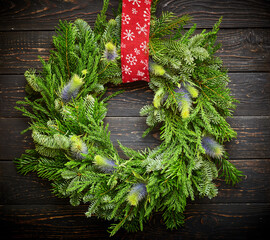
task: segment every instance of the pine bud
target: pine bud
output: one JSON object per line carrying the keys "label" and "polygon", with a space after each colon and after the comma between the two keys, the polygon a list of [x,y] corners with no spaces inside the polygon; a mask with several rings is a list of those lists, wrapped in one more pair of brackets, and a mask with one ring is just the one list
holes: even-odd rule
{"label": "pine bud", "polygon": [[183,100],[181,104],[182,104],[182,106],[181,115],[183,119],[188,118],[190,115],[190,108],[187,102],[188,101]]}
{"label": "pine bud", "polygon": [[84,75],[85,75],[89,72],[87,71],[89,70],[85,69],[80,72]]}
{"label": "pine bud", "polygon": [[80,88],[83,84],[82,78],[81,78],[76,74],[74,74],[69,83],[66,85],[65,86],[62,91],[61,96],[63,102],[69,102],[71,99],[76,97],[78,93]]}
{"label": "pine bud", "polygon": [[192,97],[193,98],[197,98],[199,94],[199,91],[194,87],[189,84],[186,84],[185,86],[187,90],[190,94]]}
{"label": "pine bud", "polygon": [[71,91],[72,91],[79,88],[83,85],[83,81],[82,78],[81,78],[76,74],[74,74],[71,79],[71,84],[70,88],[71,86]]}
{"label": "pine bud", "polygon": [[202,141],[201,142],[202,146],[205,150],[205,153],[210,156],[214,158],[221,158],[224,152],[224,149],[222,145],[221,145],[212,138],[210,137],[203,137]]}
{"label": "pine bud", "polygon": [[110,19],[108,23],[110,26],[116,26],[117,24],[116,20],[114,19]]}
{"label": "pine bud", "polygon": [[133,206],[137,206],[139,202],[140,201],[147,195],[147,191],[146,186],[144,183],[136,183],[131,189],[127,197],[127,201]]}
{"label": "pine bud", "polygon": [[117,166],[113,160],[110,160],[106,158],[99,155],[96,155],[94,158],[94,162],[98,168],[102,171],[106,173],[111,173],[116,170],[115,167]]}
{"label": "pine bud", "polygon": [[155,108],[159,108],[160,106],[165,93],[163,88],[160,88],[160,90],[159,88],[155,94],[153,101],[153,104]]}
{"label": "pine bud", "polygon": [[86,158],[80,154],[88,154],[88,150],[87,146],[81,139],[81,138],[75,135],[70,138],[71,147],[70,148],[73,155],[76,159],[80,160]]}
{"label": "pine bud", "polygon": [[150,62],[149,67],[150,73],[151,71],[154,75],[159,76],[161,76],[165,74],[165,70],[162,66],[157,64],[153,62]]}
{"label": "pine bud", "polygon": [[182,118],[184,119],[189,117],[190,115],[190,110],[192,101],[191,100],[189,92],[183,87],[179,88],[177,88],[173,91],[177,94],[179,94],[179,96],[177,96],[179,109],[180,109]]}
{"label": "pine bud", "polygon": [[106,57],[107,61],[114,61],[117,57],[118,56],[116,51],[116,47],[113,43],[109,42],[105,44],[104,57],[105,59]]}

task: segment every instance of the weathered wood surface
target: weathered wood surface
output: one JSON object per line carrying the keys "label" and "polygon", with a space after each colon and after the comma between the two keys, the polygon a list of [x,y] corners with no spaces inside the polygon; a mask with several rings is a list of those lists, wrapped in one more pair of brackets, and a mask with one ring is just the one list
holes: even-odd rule
{"label": "weathered wood surface", "polygon": [[[148,224],[145,224],[143,232],[132,233],[128,233],[121,229],[112,239],[146,239],[144,240],[153,239],[157,240],[164,239],[228,239],[263,239],[267,227],[270,219],[269,214],[270,208],[270,204],[249,204],[245,203],[239,204],[188,204],[185,215],[186,219],[184,227],[180,229],[172,231],[166,229],[162,223],[161,214],[155,214]],[[93,218],[87,219],[84,215],[87,206],[74,207],[63,205],[8,205],[0,207],[1,214],[0,218],[5,222],[3,226],[7,232],[7,236],[20,239],[25,238],[31,238],[35,239],[39,238],[70,239],[79,239],[92,237],[90,239],[108,239],[108,233],[104,231],[109,225],[109,223],[99,219]]]}
{"label": "weathered wood surface", "polygon": [[[59,21],[59,19],[66,20],[74,20],[77,18],[84,18],[93,26],[97,15],[102,7],[102,0],[62,0],[57,1],[49,0],[45,1],[39,0],[32,1],[22,0],[1,0],[1,16],[0,31],[23,30],[52,30]],[[269,11],[270,5],[269,1],[265,0],[239,0],[235,1],[231,0],[198,0],[194,1],[182,0],[160,0],[158,8],[158,14],[162,11],[172,11],[178,15],[189,14],[193,17],[193,22],[197,24],[199,28],[210,28],[222,15],[224,19],[222,27],[227,28],[266,27],[270,27],[270,15]],[[109,17],[113,15],[113,9],[117,9],[118,0],[111,0]]]}
{"label": "weathered wood surface", "polygon": [[[269,47],[270,43],[270,29],[255,28],[257,29],[246,28],[246,29],[221,29],[218,34],[217,42],[222,43],[222,48],[218,50],[217,56],[220,56],[224,62],[224,66],[229,69],[230,72],[249,71],[257,72],[262,71],[264,72],[269,70],[270,60],[270,51]],[[0,32],[0,53],[1,57],[0,64],[0,74],[22,74],[26,70],[30,68],[35,68],[40,69],[41,65],[38,56],[48,59],[49,55],[49,50],[52,49],[52,36],[54,35],[54,31],[18,31],[14,32]]]}
{"label": "weathered wood surface", "polygon": [[[238,134],[237,138],[226,144],[225,147],[227,149],[231,159],[262,158],[268,158],[270,155],[270,135],[269,137],[270,129],[270,116],[240,116],[228,120],[232,127],[236,130]],[[111,139],[117,149],[121,152],[117,144],[117,139],[125,146],[138,150],[142,150],[148,147],[153,148],[159,145],[160,142],[158,130],[154,131],[144,138],[141,137],[143,133],[147,128],[145,121],[145,117],[107,117],[104,122],[109,124],[109,129],[111,132]],[[0,152],[0,160],[11,160],[19,156],[25,149],[29,149],[33,147],[31,136],[29,132],[23,135],[20,134],[21,131],[27,128],[29,119],[25,118],[24,119],[18,118],[2,118],[0,121],[0,134],[5,141],[2,142]]]}
{"label": "weathered wood surface", "polygon": [[[238,134],[237,138],[225,146],[230,154],[230,159],[246,176],[242,182],[233,187],[220,180],[215,181],[219,188],[219,195],[213,199],[198,199],[188,204],[186,214],[186,225],[180,230],[168,231],[162,224],[160,214],[155,214],[149,223],[145,224],[144,232],[129,234],[122,230],[112,239],[263,239],[270,221],[270,193],[269,189],[270,171],[270,105],[270,2],[266,0],[251,1],[209,0],[160,0],[158,11],[172,11],[179,15],[189,13],[197,24],[198,28],[211,28],[221,15],[224,17],[218,39],[223,45],[217,54],[222,58],[231,78],[230,86],[232,93],[240,102],[234,114],[235,118],[229,121]],[[27,127],[28,119],[23,117],[14,108],[16,100],[22,100],[25,95],[24,89],[25,81],[22,73],[30,67],[41,68],[37,55],[48,58],[55,26],[59,20],[73,20],[79,17],[87,20],[92,26],[98,13],[102,6],[102,0],[36,0],[32,1],[24,0],[0,0],[1,11],[0,36],[0,132],[1,139],[0,152],[0,221],[2,228],[1,235],[6,239],[14,238],[25,239],[33,238],[108,239],[106,230],[110,223],[94,218],[87,219],[84,214],[88,206],[70,207],[68,199],[55,198],[50,190],[50,182],[38,178],[35,173],[24,176],[17,173],[12,159],[21,155],[24,150],[33,147],[29,133],[21,136],[19,132]],[[139,116],[139,110],[143,105],[152,101],[153,94],[145,82],[108,87],[108,94],[124,88],[126,92],[110,100],[107,121],[110,125],[112,139],[115,144],[117,138],[125,145],[138,149],[155,146],[160,142],[157,130],[142,140],[141,135],[146,128],[145,118]],[[117,8],[118,0],[111,0],[109,17],[113,16],[113,8]]]}
{"label": "weathered wood surface", "polygon": [[[270,73],[229,73],[230,81],[229,86],[231,89],[231,93],[241,103],[236,103],[237,107],[234,113],[234,116],[269,116],[270,108]],[[153,99],[153,93],[146,82],[141,81],[135,83],[123,84],[115,86],[112,85],[108,86],[107,96],[120,90],[124,90],[125,92],[115,97],[108,102],[108,110],[107,117],[113,117],[125,116],[134,117],[139,116],[139,110],[146,104],[150,104]],[[26,81],[23,75],[0,75],[0,100],[1,102],[0,117],[5,118],[22,118],[21,112],[13,108],[16,106],[16,101],[23,100],[26,95],[24,89]]]}
{"label": "weathered wood surface", "polygon": [[[205,203],[209,204],[218,203],[267,203],[270,199],[270,159],[242,159],[240,160],[230,160],[238,169],[242,170],[245,175],[244,181],[240,182],[233,188],[220,179],[216,181],[219,189],[219,193],[218,196],[210,200],[206,198],[198,199],[194,203]],[[25,176],[18,174],[14,165],[11,161],[0,161],[0,185],[3,186],[0,193],[0,205],[10,204],[15,205],[24,205],[31,204],[36,205],[40,204],[51,205],[68,204],[69,200],[67,199],[60,199],[54,196],[51,191],[51,187],[49,182],[38,177],[35,173],[29,174]]]}

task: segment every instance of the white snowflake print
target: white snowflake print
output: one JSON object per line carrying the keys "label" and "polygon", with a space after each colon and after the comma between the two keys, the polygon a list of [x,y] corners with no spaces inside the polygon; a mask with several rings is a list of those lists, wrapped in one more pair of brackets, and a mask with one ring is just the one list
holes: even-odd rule
{"label": "white snowflake print", "polygon": [[145,73],[138,70],[137,75],[137,76],[142,77],[146,74]]}
{"label": "white snowflake print", "polygon": [[146,60],[141,60],[140,63],[142,63],[144,65],[143,70],[146,70],[148,67],[148,61]]}
{"label": "white snowflake print", "polygon": [[132,8],[132,14],[137,14],[138,12],[136,8]]}
{"label": "white snowflake print", "polygon": [[132,70],[130,69],[131,68],[127,66],[129,65],[123,65],[122,72],[126,73],[124,74],[129,74],[129,76],[132,72]]}
{"label": "white snowflake print", "polygon": [[139,0],[129,0],[127,1],[132,2],[133,5],[137,4],[138,7],[140,7],[140,5],[141,1]]}
{"label": "white snowflake print", "polygon": [[150,0],[146,0],[143,2],[147,5],[150,5]]}
{"label": "white snowflake print", "polygon": [[125,39],[133,41],[134,37],[135,38],[134,34],[131,30],[127,30],[127,28],[124,33],[125,37],[124,35],[123,39],[127,38]]}
{"label": "white snowflake print", "polygon": [[151,15],[150,10],[151,9],[147,8],[146,9],[144,12],[143,16],[145,21],[149,23],[147,24],[150,25],[150,21],[149,20]]}
{"label": "white snowflake print", "polygon": [[129,24],[130,19],[131,19],[128,14],[123,13],[122,16],[122,20],[123,24]]}
{"label": "white snowflake print", "polygon": [[121,43],[121,48],[126,48],[126,44],[125,43]]}
{"label": "white snowflake print", "polygon": [[143,52],[147,52],[146,51],[148,47],[148,43],[147,45],[146,41],[145,41],[140,44],[140,48],[141,48]]}
{"label": "white snowflake print", "polygon": [[136,56],[133,56],[133,54],[127,54],[126,59],[128,64],[129,63],[131,65],[136,65],[137,60]]}
{"label": "white snowflake print", "polygon": [[136,23],[137,25],[136,30],[138,30],[138,33],[141,34],[143,32],[146,37],[147,34],[147,28],[146,30],[147,25],[145,23],[144,26],[142,26],[138,23]]}
{"label": "white snowflake print", "polygon": [[135,48],[134,51],[136,55],[139,55],[140,54],[140,50],[137,48]]}

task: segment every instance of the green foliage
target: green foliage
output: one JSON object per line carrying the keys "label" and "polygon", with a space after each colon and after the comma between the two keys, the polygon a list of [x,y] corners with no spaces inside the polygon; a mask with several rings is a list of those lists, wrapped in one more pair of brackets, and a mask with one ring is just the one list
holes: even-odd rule
{"label": "green foliage", "polygon": [[[120,50],[121,15],[107,22],[106,13],[109,1],[105,0],[103,9],[98,16],[93,30],[84,20],[78,19],[73,23],[60,21],[53,42],[55,48],[46,63],[42,58],[43,71],[38,73],[34,70],[29,70],[24,73],[28,84],[28,95],[24,101],[18,102],[20,111],[32,121],[27,130],[31,130],[35,146],[35,150],[28,150],[19,158],[15,160],[19,173],[36,172],[41,177],[52,181],[53,191],[58,197],[69,197],[72,205],[77,206],[82,202],[90,204],[85,216],[95,216],[114,221],[110,229],[112,236],[122,227],[129,231],[143,230],[143,223],[149,219],[153,212],[162,211],[164,222],[169,229],[177,228],[185,223],[183,215],[188,197],[193,200],[197,195],[210,198],[217,196],[217,188],[213,181],[218,177],[224,177],[226,182],[236,184],[242,175],[228,159],[227,152],[220,158],[210,158],[202,144],[203,137],[209,135],[221,144],[236,137],[236,133],[226,121],[226,117],[231,117],[236,101],[230,94],[230,90],[227,86],[229,79],[220,59],[213,55],[219,47],[215,42],[221,19],[210,32],[203,31],[195,35],[196,24],[186,32],[183,27],[190,20],[189,16],[176,17],[173,13],[163,13],[159,19],[152,15],[149,48],[151,60],[160,71],[158,75],[156,71],[150,73],[151,81],[148,86],[156,93],[152,103],[141,108],[141,115],[147,117],[146,122],[149,127],[145,132],[144,137],[155,127],[159,127],[161,144],[153,150],[136,151],[119,144],[127,159],[120,158],[116,149],[111,142],[108,126],[103,123],[107,112],[106,102],[118,93],[102,99],[105,90],[104,86],[107,82],[118,84],[121,80],[121,64],[119,55],[115,61],[110,62],[102,57],[106,43],[111,42]],[[68,102],[62,101],[62,93],[64,88],[75,74],[84,81],[77,94]],[[141,193],[139,203],[132,207],[126,199],[135,183],[145,184],[148,194]],[[98,155],[103,156],[102,160],[109,166],[111,171],[103,171],[95,165],[94,158]],[[185,100],[189,110],[183,113]],[[157,1],[153,2],[152,14],[156,8]]]}

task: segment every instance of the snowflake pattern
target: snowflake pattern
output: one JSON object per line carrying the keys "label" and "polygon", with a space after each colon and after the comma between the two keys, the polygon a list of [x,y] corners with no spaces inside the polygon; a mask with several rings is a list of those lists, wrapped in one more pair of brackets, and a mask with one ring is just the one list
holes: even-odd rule
{"label": "snowflake pattern", "polygon": [[137,61],[137,60],[136,56],[133,56],[133,54],[127,54],[126,59],[128,64],[129,63],[132,67],[132,65],[136,65]]}
{"label": "snowflake pattern", "polygon": [[122,69],[122,73],[123,72],[126,74],[130,75],[132,72],[131,68],[127,65],[123,65]]}
{"label": "snowflake pattern", "polygon": [[127,1],[132,2],[133,5],[137,4],[138,7],[140,7],[140,5],[141,1],[139,0],[129,0]]}
{"label": "snowflake pattern", "polygon": [[150,25],[150,21],[149,20],[151,15],[149,7],[148,9],[147,7],[145,11],[144,9],[144,13],[143,16],[145,21],[149,23],[147,24]]}
{"label": "snowflake pattern", "polygon": [[145,73],[138,70],[137,75],[137,76],[142,77],[146,74]]}
{"label": "snowflake pattern", "polygon": [[124,35],[123,39],[127,38],[125,39],[129,40],[133,41],[134,37],[135,39],[134,33],[130,30],[125,29],[127,30],[124,32],[125,37]]}
{"label": "snowflake pattern", "polygon": [[137,27],[136,26],[136,30],[138,30],[138,34],[144,33],[146,37],[147,32],[147,28],[146,30],[147,24],[144,24],[144,26],[142,26],[138,23],[136,23]]}
{"label": "snowflake pattern", "polygon": [[137,14],[138,12],[136,8],[132,8],[132,14]]}
{"label": "snowflake pattern", "polygon": [[141,63],[144,65],[143,70],[146,70],[148,67],[148,60],[147,59],[145,60],[141,60],[140,64]]}
{"label": "snowflake pattern", "polygon": [[140,44],[140,48],[141,48],[143,52],[146,52],[147,48],[148,50],[148,45],[146,41],[144,41]]}
{"label": "snowflake pattern", "polygon": [[137,48],[135,48],[134,51],[136,55],[139,55],[140,54],[140,50]]}
{"label": "snowflake pattern", "polygon": [[150,12],[151,0],[123,0],[122,27],[121,52],[122,74],[122,78],[123,82],[132,82],[138,80],[142,80],[149,81],[148,62],[149,55],[148,53],[149,49],[148,44],[149,38],[150,18],[151,14]]}
{"label": "snowflake pattern", "polygon": [[129,22],[131,19],[129,15],[124,13],[122,15],[122,20],[123,24],[129,24]]}

